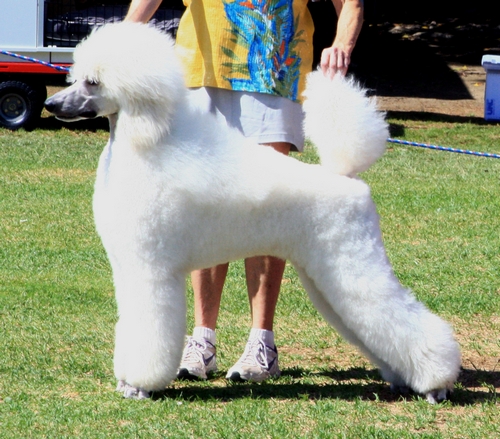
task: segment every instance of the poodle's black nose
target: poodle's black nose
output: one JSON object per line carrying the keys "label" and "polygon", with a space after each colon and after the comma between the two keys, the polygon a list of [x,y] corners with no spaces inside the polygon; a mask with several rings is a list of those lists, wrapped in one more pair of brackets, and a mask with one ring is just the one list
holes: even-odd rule
{"label": "poodle's black nose", "polygon": [[52,112],[54,111],[56,105],[55,104],[51,98],[50,98],[45,101],[44,106],[47,111]]}

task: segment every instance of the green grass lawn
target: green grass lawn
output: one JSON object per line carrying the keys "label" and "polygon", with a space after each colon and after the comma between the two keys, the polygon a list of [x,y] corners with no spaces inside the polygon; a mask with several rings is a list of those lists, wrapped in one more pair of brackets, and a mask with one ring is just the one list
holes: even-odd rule
{"label": "green grass lawn", "polygon": [[[91,200],[97,159],[108,137],[103,124],[78,124],[62,129],[51,119],[34,132],[0,130],[0,438],[347,438],[500,438],[500,220],[500,160],[474,157],[389,144],[387,154],[362,177],[370,184],[380,215],[387,250],[399,280],[435,311],[453,324],[463,351],[463,370],[451,400],[433,407],[417,396],[394,396],[372,366],[323,321],[308,300],[291,265],[286,268],[275,325],[283,377],[263,384],[228,384],[224,379],[225,372],[242,353],[250,321],[241,261],[232,264],[223,299],[218,331],[219,373],[210,382],[175,382],[160,397],[145,401],[124,400],[116,392],[112,366],[113,336],[116,313],[109,265],[92,223]],[[500,125],[445,118],[407,117],[400,114],[390,117],[393,137],[500,154]],[[297,158],[310,162],[318,160],[311,147]],[[189,323],[192,327],[192,294],[188,288]]]}

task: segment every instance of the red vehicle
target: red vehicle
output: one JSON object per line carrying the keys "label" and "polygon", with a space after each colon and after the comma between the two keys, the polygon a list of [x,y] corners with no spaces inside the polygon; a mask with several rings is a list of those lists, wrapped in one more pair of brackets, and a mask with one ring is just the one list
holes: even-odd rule
{"label": "red vehicle", "polygon": [[[23,127],[27,129],[34,128],[39,120],[47,94],[47,85],[65,85],[66,67],[71,65],[74,47],[95,27],[105,23],[121,21],[126,13],[129,5],[129,0],[2,0],[0,19],[0,127],[15,129]],[[151,21],[153,25],[175,36],[176,31],[183,8],[181,0],[166,0]],[[25,57],[24,59],[10,55],[9,53]]]}

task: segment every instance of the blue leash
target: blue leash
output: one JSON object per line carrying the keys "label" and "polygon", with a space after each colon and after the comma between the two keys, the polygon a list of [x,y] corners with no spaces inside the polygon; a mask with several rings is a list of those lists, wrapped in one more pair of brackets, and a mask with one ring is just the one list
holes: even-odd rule
{"label": "blue leash", "polygon": [[11,52],[2,50],[0,53],[1,54],[28,61],[40,64],[56,70],[65,72],[69,72],[70,68],[57,65],[56,65],[34,58],[21,55]]}
{"label": "blue leash", "polygon": [[436,150],[451,152],[457,153],[477,156],[500,159],[500,154],[496,154],[466,150],[440,146],[436,145],[421,143],[407,141],[403,140],[388,138],[387,141],[391,143],[414,146]]}
{"label": "blue leash", "polygon": [[[419,147],[443,151],[458,153],[477,156],[500,159],[500,155],[496,154],[480,152],[473,151],[440,146],[436,145],[413,142],[398,139],[388,138],[387,142],[399,144]],[[0,55],[1,54],[24,60],[40,64],[59,71],[68,72],[71,70],[67,67],[52,64],[44,61],[7,51],[0,51]]]}

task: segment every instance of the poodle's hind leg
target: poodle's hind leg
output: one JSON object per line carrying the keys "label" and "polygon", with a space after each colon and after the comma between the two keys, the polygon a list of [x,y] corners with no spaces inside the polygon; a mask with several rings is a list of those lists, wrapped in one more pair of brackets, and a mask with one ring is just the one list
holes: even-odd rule
{"label": "poodle's hind leg", "polygon": [[116,334],[114,363],[115,375],[118,380],[117,390],[128,398],[141,399],[149,397],[149,392],[163,390],[175,377],[182,354],[186,325],[185,282],[184,275],[169,275],[157,273],[140,273],[135,269],[114,274],[119,317],[116,327]]}
{"label": "poodle's hind leg", "polygon": [[[323,300],[318,305],[331,307],[335,312],[327,312],[333,316],[332,323],[341,329],[346,338],[359,346],[381,369],[382,376],[391,383],[394,389],[409,387],[418,393],[425,395],[430,402],[441,400],[447,389],[451,391],[460,371],[460,350],[449,325],[431,312],[408,291],[401,286],[394,274],[385,254],[380,238],[371,241],[376,244],[351,249],[351,254],[341,253],[329,267],[316,264],[312,265],[306,270],[309,277],[314,280],[315,291],[320,294]],[[370,239],[362,239],[366,243],[370,243]],[[371,233],[373,237],[376,231],[372,229]]]}
{"label": "poodle's hind leg", "polygon": [[395,372],[391,368],[387,363],[382,360],[363,343],[356,335],[356,334],[345,325],[340,317],[325,299],[322,294],[317,288],[313,281],[302,268],[295,266],[302,283],[314,305],[327,321],[331,325],[349,342],[358,347],[362,353],[366,355],[370,361],[379,367],[382,377],[390,383],[392,390],[404,393],[407,388],[402,378]]}

